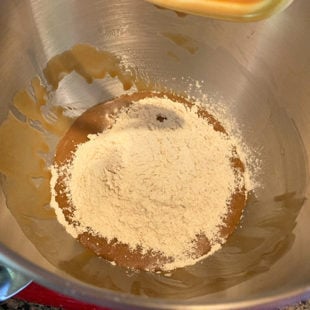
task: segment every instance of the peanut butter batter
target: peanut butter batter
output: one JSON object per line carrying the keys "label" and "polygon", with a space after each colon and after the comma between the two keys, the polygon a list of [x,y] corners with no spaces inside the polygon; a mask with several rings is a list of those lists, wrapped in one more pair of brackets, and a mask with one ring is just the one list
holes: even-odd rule
{"label": "peanut butter batter", "polygon": [[[161,97],[165,96],[174,101],[180,102],[190,108],[193,104],[186,99],[165,93],[138,92],[131,95],[124,95],[118,98],[108,102],[99,104],[86,111],[78,118],[60,141],[58,145],[54,161],[54,165],[61,166],[68,162],[71,162],[76,148],[78,144],[86,142],[88,134],[94,134],[102,132],[111,126],[111,116],[116,116],[122,107],[129,107],[133,101],[137,101],[146,97]],[[77,235],[80,243],[98,255],[121,266],[139,269],[158,270],[165,264],[171,262],[173,258],[164,256],[160,253],[155,253],[150,251],[145,254],[139,249],[135,250],[131,250],[127,244],[122,244],[116,239],[109,242],[104,238],[96,236],[88,232]],[[223,222],[219,238],[227,239],[239,222],[243,210],[246,202],[246,192],[244,187],[241,191],[232,193],[229,211]],[[72,220],[72,205],[65,193],[66,187],[63,177],[59,176],[55,187],[57,204],[62,208],[66,221],[73,225],[78,224]],[[196,246],[195,256],[198,258],[203,256],[209,252],[211,248],[209,241],[204,234],[196,236],[194,242]],[[214,130],[227,134],[224,127],[209,113],[200,107],[199,116],[203,118],[208,122],[213,125]],[[244,170],[244,166],[235,150],[234,150],[231,156],[231,166],[243,174]]]}

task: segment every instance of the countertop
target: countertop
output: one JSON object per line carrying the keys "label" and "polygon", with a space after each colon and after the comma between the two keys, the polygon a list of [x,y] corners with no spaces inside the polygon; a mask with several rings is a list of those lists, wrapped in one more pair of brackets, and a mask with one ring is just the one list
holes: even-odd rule
{"label": "countertop", "polygon": [[[0,303],[0,310],[66,310],[66,308],[61,307],[55,307],[26,302],[19,299],[15,299],[13,298],[6,301],[7,302]],[[305,302],[301,302],[298,304],[294,305],[283,308],[280,310],[306,310],[310,309],[310,301],[303,301]]]}

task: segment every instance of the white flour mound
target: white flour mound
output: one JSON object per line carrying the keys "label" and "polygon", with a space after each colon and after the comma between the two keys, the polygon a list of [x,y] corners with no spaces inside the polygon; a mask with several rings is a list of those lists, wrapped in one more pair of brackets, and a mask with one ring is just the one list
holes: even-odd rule
{"label": "white flour mound", "polygon": [[[220,226],[228,210],[231,196],[233,192],[244,187],[244,178],[232,169],[230,160],[234,146],[240,152],[234,138],[213,129],[206,120],[197,116],[197,107],[187,108],[182,104],[169,99],[152,97],[139,100],[126,109],[121,110],[113,126],[97,135],[89,135],[89,141],[77,147],[72,163],[65,167],[52,167],[52,205],[55,209],[59,220],[74,237],[83,232],[87,231],[110,240],[117,238],[119,242],[127,244],[134,250],[139,245],[145,250],[159,251],[168,257],[173,257],[174,261],[165,267],[170,270],[195,263],[198,259],[193,257],[193,240],[201,233],[205,234],[212,246],[208,256],[218,249],[224,241],[219,239]],[[73,218],[81,224],[76,228],[65,221],[61,210],[55,200],[54,186],[59,174],[65,174],[68,196],[74,207]]]}

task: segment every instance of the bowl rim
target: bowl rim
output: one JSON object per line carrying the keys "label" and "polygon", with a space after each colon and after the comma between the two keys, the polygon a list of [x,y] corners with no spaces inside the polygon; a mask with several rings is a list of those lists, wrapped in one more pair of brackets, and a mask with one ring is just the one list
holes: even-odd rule
{"label": "bowl rim", "polygon": [[174,300],[160,298],[146,297],[119,292],[97,287],[93,285],[85,283],[68,275],[68,279],[64,279],[60,276],[49,271],[31,262],[5,246],[6,245],[0,244],[0,261],[6,266],[12,268],[42,285],[63,295],[68,296],[83,302],[109,307],[116,307],[119,309],[127,308],[140,309],[177,309],[181,307],[184,309],[205,309],[206,305],[210,309],[253,309],[270,308],[274,306],[284,306],[302,301],[310,298],[310,285],[302,285],[292,290],[286,289],[270,293],[262,297],[251,299],[235,300],[225,303],[221,301],[217,303],[203,304],[196,304],[188,302],[177,302]]}

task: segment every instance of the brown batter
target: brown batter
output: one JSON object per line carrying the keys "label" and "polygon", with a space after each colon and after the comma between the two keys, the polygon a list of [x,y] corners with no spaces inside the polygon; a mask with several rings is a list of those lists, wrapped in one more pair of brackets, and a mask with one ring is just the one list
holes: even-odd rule
{"label": "brown batter", "polygon": [[[131,95],[124,95],[109,102],[96,105],[85,112],[78,118],[60,141],[57,147],[54,163],[59,166],[71,161],[75,150],[78,144],[86,142],[88,134],[96,134],[112,126],[107,116],[111,119],[116,116],[122,107],[128,107],[133,101],[137,101],[146,97],[167,97],[172,100],[180,102],[189,107],[194,105],[184,98],[165,93],[138,92]],[[105,238],[92,235],[91,233],[86,232],[79,235],[78,239],[80,243],[98,255],[110,261],[114,261],[121,266],[137,269],[160,270],[164,264],[172,261],[172,258],[163,256],[161,253],[155,253],[151,251],[143,255],[140,249],[136,250],[130,250],[128,245],[120,243],[116,239],[109,242]],[[246,202],[245,187],[240,191],[236,191],[232,195],[228,213],[223,222],[221,232],[219,237],[225,239],[233,232],[239,221]],[[63,177],[59,176],[55,187],[57,204],[62,208],[66,220],[71,224],[76,225],[77,223],[72,221],[72,215],[73,207],[65,194],[65,186]],[[195,257],[198,258],[208,253],[211,248],[208,239],[202,234],[197,236]],[[210,114],[205,109],[200,109],[198,115],[213,125],[214,130],[227,134],[223,126]],[[231,157],[231,166],[243,174],[244,170],[244,166],[235,150]],[[159,116],[158,121],[162,121]]]}

